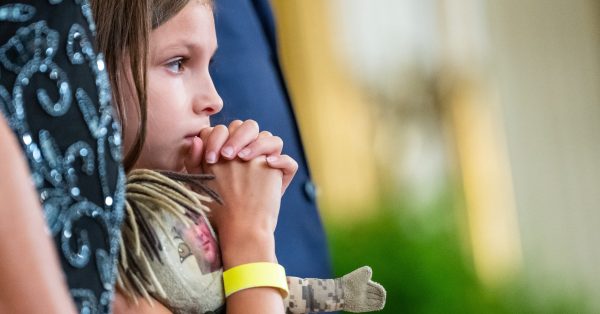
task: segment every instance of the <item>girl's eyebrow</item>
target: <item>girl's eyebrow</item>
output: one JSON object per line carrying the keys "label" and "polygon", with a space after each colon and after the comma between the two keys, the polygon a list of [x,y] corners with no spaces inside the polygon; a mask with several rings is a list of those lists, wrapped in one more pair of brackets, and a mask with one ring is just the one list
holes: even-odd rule
{"label": "girl's eyebrow", "polygon": [[173,43],[169,43],[162,47],[160,47],[160,51],[166,51],[175,50],[183,48],[189,51],[196,49],[199,46],[192,43],[187,43],[175,42]]}
{"label": "girl's eyebrow", "polygon": [[[206,49],[204,45],[185,39],[181,39],[183,40],[175,40],[175,42],[171,42],[166,44],[162,47],[159,48],[162,50],[173,49],[182,47],[187,49],[190,50],[204,50]],[[212,53],[213,57],[218,48],[218,45],[215,45],[215,49]]]}

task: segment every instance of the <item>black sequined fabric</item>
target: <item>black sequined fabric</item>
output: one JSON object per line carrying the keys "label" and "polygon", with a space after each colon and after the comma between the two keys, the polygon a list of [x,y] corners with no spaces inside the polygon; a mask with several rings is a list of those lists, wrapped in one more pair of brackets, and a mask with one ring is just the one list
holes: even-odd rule
{"label": "black sequined fabric", "polygon": [[113,118],[110,87],[103,58],[94,47],[95,26],[88,0],[52,0],[22,1],[0,1],[0,111],[17,137],[27,158],[33,181],[38,192],[49,230],[53,236],[71,294],[81,313],[110,313],[114,290],[117,258],[119,250],[120,227],[123,217],[125,175],[121,163],[121,143],[120,126]]}

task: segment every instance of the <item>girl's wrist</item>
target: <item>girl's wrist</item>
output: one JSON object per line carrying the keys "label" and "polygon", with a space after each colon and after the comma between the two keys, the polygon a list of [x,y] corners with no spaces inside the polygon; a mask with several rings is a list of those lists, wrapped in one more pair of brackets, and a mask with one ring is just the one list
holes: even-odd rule
{"label": "girl's wrist", "polygon": [[221,251],[224,270],[243,264],[259,262],[268,262],[277,263],[275,252],[275,241],[273,232],[257,230],[252,231],[243,233],[242,232],[228,233],[224,232],[219,234]]}

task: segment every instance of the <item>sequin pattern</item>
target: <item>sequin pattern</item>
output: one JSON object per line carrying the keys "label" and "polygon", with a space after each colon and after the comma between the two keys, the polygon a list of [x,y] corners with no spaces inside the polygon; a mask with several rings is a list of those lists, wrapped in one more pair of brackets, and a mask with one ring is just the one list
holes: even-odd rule
{"label": "sequin pattern", "polygon": [[[93,42],[96,30],[89,2],[85,0],[53,0],[32,2],[23,0],[18,3],[0,4],[0,107],[0,111],[18,138],[29,163],[33,180],[38,191],[48,226],[57,244],[67,279],[78,271],[91,270],[96,275],[89,287],[70,284],[70,292],[81,313],[110,313],[113,300],[117,258],[119,250],[120,227],[123,217],[125,176],[121,163],[121,126],[113,118],[110,86],[102,54],[96,53]],[[80,139],[65,135],[57,125],[82,127],[71,129],[81,133]],[[14,33],[6,33],[5,27],[15,29]],[[85,78],[93,84],[82,84]],[[60,15],[65,12],[62,18],[50,17]]]}

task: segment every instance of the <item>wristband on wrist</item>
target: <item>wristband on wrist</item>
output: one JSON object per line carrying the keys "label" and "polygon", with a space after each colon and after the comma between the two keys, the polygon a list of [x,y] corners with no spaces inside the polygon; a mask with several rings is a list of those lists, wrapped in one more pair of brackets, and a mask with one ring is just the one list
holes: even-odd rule
{"label": "wristband on wrist", "polygon": [[288,286],[284,268],[280,265],[275,263],[261,262],[256,263],[242,264],[229,269],[223,272],[225,296],[228,297],[232,294],[241,290],[258,287],[271,287],[279,289],[283,298],[286,298],[288,294]]}

